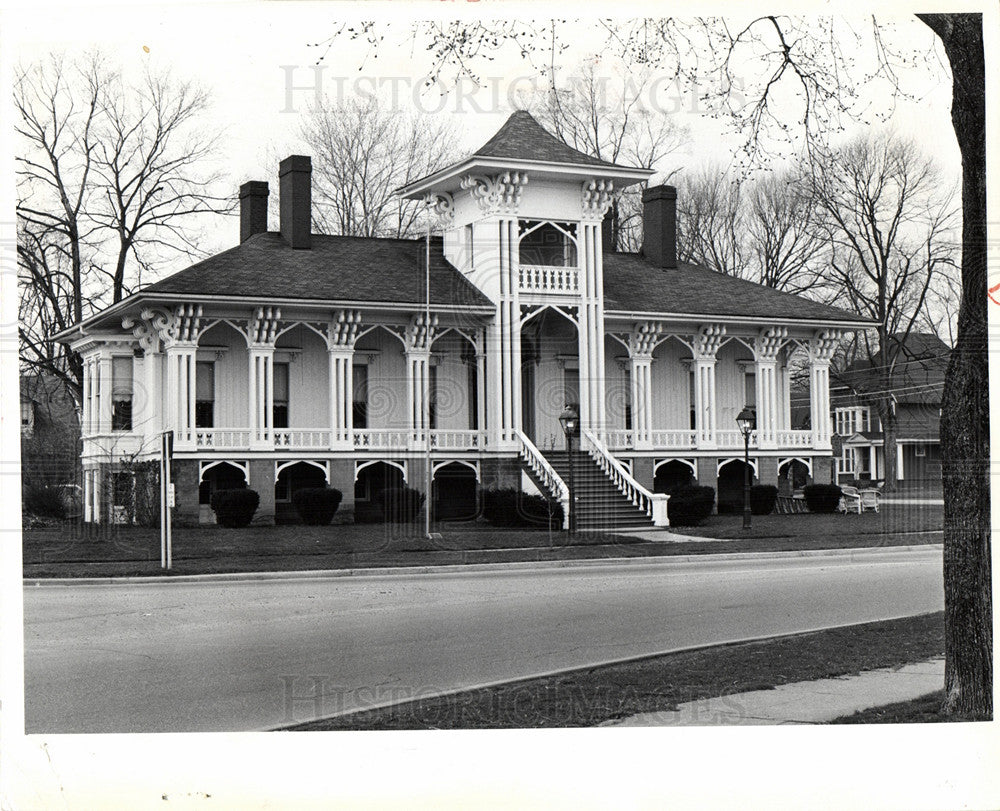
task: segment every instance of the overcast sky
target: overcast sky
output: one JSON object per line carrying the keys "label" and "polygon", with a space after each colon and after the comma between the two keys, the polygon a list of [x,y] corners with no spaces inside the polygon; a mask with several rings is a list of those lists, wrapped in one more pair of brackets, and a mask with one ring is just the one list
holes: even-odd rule
{"label": "overcast sky", "polygon": [[[37,59],[56,49],[75,54],[97,46],[133,71],[146,62],[170,70],[180,78],[193,78],[211,91],[214,103],[208,124],[223,131],[221,166],[234,188],[246,179],[274,180],[265,173],[269,158],[303,150],[296,138],[299,118],[314,98],[311,90],[294,90],[290,97],[286,85],[313,87],[317,77],[313,66],[326,49],[309,45],[327,39],[348,13],[362,4],[238,3],[132,6],[124,17],[120,8],[77,6],[53,14],[51,8],[22,9],[13,29],[21,34],[16,53],[21,61]],[[406,15],[419,16],[419,6],[398,4],[386,37],[374,58],[366,45],[340,36],[327,51],[320,83],[328,94],[368,91],[376,84],[403,109],[419,109],[458,118],[464,142],[457,146],[470,151],[488,139],[511,112],[513,91],[537,81],[537,71],[512,51],[501,55],[495,62],[479,64],[487,86],[474,92],[468,84],[444,97],[436,87],[422,93],[422,78],[430,65],[425,51],[411,41]],[[941,162],[944,177],[959,180],[960,162],[948,114],[951,90],[949,76],[936,58],[901,74],[902,85],[918,100],[899,99],[890,123],[899,133],[911,135]],[[727,163],[740,141],[698,104],[696,93],[679,94],[663,86],[657,98],[692,135],[689,145],[664,168],[695,167],[706,162]],[[604,38],[592,21],[562,24],[562,39],[573,46],[559,58],[569,71],[604,45]],[[886,19],[889,39],[900,44],[933,50],[936,40],[928,29],[908,14]],[[238,226],[233,218],[229,228],[215,226],[206,235],[204,247],[213,253],[234,243]],[[883,86],[875,85],[865,90],[874,106],[888,104],[889,94]],[[425,7],[440,15],[442,4]],[[861,17],[859,27],[871,26]],[[614,60],[604,60],[614,70]]]}

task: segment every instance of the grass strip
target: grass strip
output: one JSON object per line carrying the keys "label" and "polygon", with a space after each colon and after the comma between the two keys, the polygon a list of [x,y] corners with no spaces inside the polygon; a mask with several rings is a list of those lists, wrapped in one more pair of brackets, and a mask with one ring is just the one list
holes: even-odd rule
{"label": "grass strip", "polygon": [[959,714],[946,715],[942,710],[945,699],[944,689],[912,700],[868,709],[833,720],[830,724],[888,724],[986,721],[993,720]]}
{"label": "grass strip", "polygon": [[752,642],[736,643],[656,656],[434,697],[297,724],[285,729],[309,731],[328,730],[394,730],[586,727],[639,713],[672,710],[682,703],[773,687],[784,684],[854,674],[865,670],[899,666],[940,655],[944,651],[943,612],[857,625]]}

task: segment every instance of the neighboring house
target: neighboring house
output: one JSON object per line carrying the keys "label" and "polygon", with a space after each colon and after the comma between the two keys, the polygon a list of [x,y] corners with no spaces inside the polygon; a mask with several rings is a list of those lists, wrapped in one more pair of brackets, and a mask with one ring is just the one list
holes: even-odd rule
{"label": "neighboring house", "polygon": [[[903,341],[901,336],[893,336],[894,347],[889,356],[896,357],[890,384],[897,423],[896,478],[900,481],[940,482],[941,466],[939,431],[943,386],[951,349],[934,334],[912,333]],[[853,362],[840,376],[842,382],[832,387],[833,423],[840,454],[837,460],[837,481],[857,479],[883,480],[886,473],[882,426],[875,409],[865,399],[864,392],[877,390],[881,385],[870,361]]]}
{"label": "neighboring house", "polygon": [[21,469],[23,486],[27,487],[72,484],[78,480],[80,427],[78,408],[72,394],[61,380],[52,375],[34,374],[20,376]]}
{"label": "neighboring house", "polygon": [[[295,489],[327,483],[345,493],[342,509],[362,511],[382,487],[403,483],[427,491],[424,457],[430,445],[433,502],[439,514],[458,516],[474,511],[476,487],[521,487],[529,475],[536,486],[565,501],[566,462],[559,416],[567,402],[578,408],[582,426],[578,500],[581,524],[650,523],[664,501],[649,494],[692,476],[725,494],[743,485],[743,440],[734,418],[748,401],[757,405],[757,430],[752,438],[751,465],[760,482],[774,482],[796,462],[819,482],[831,479],[829,363],[842,331],[869,327],[859,315],[676,261],[676,190],[666,185],[645,190],[643,253],[619,254],[609,249],[607,211],[620,189],[649,179],[651,170],[615,165],[575,151],[547,132],[526,112],[519,111],[473,156],[405,186],[399,194],[431,204],[444,236],[424,241],[311,234],[311,159],[293,155],[280,163],[280,229],[267,231],[268,184],[252,181],[241,186],[240,244],[143,289],[57,336],[83,356],[85,373],[83,413],[87,520],[104,520],[100,481],[123,472],[115,456],[155,460],[160,431],[173,430],[177,512],[184,521],[211,520],[205,508],[214,489],[248,485],[260,493],[259,521],[283,520]],[[812,429],[794,431],[790,421],[788,358],[798,348],[808,352]],[[430,276],[430,318],[425,315],[425,273]]]}

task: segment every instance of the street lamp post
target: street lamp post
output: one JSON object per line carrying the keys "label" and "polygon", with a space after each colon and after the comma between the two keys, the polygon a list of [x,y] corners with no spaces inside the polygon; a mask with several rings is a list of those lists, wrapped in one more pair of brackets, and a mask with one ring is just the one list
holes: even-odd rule
{"label": "street lamp post", "polygon": [[756,419],[755,408],[746,405],[736,418],[739,429],[743,435],[745,452],[744,460],[745,464],[744,473],[744,498],[743,521],[743,530],[747,531],[751,530],[751,516],[750,493],[751,485],[749,459],[749,444],[751,432],[756,428]]}
{"label": "street lamp post", "polygon": [[559,418],[563,430],[565,435],[568,461],[568,483],[569,497],[568,532],[572,537],[576,532],[576,515],[573,446],[573,438],[579,434],[579,415],[572,405],[567,404]]}

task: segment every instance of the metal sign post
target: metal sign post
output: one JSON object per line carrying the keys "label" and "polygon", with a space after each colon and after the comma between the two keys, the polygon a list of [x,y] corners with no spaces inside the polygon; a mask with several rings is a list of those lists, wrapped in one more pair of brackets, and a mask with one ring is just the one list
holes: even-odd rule
{"label": "metal sign post", "polygon": [[166,431],[161,434],[160,475],[160,502],[161,568],[170,569],[172,564],[171,514],[174,503],[174,486],[172,482],[172,475],[171,466],[173,442],[173,431]]}

